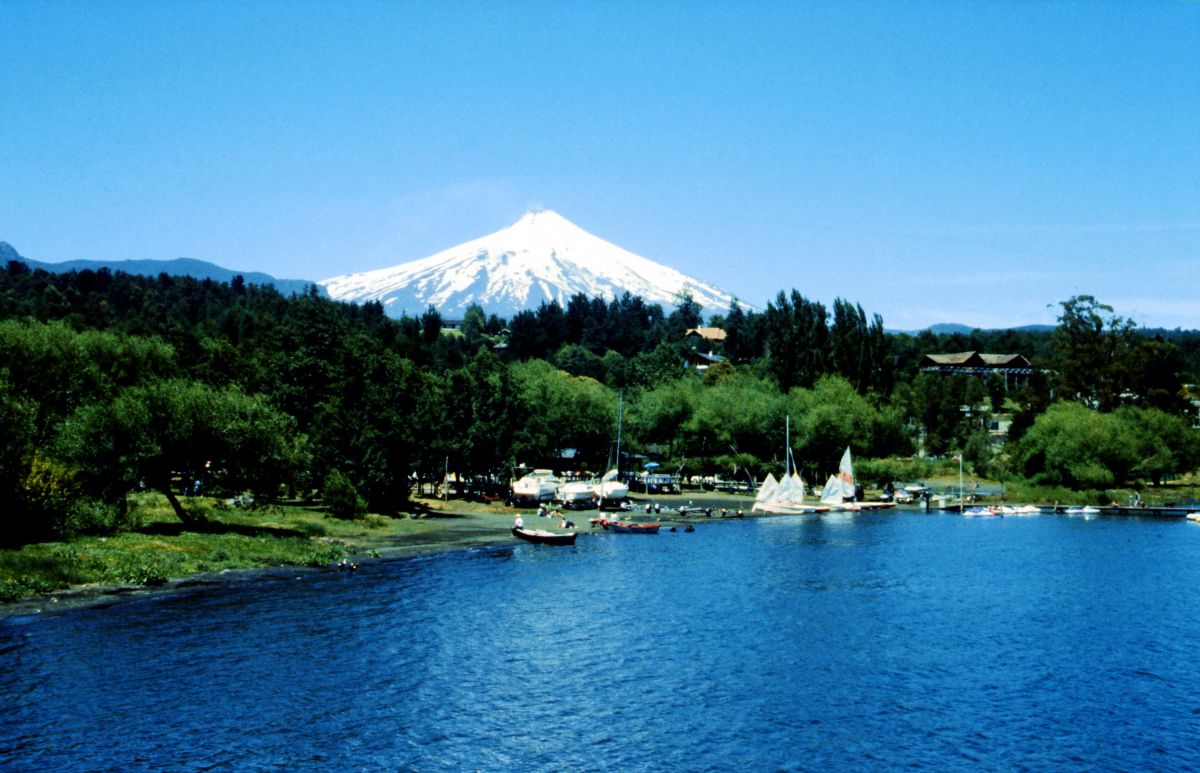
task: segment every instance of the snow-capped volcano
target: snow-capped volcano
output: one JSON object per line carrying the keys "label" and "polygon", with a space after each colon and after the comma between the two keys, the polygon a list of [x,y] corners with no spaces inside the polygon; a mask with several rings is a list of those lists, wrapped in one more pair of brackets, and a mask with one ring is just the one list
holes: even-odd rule
{"label": "snow-capped volcano", "polygon": [[627,291],[651,303],[673,306],[679,293],[686,289],[708,314],[727,311],[733,298],[718,288],[620,248],[581,229],[552,210],[527,213],[512,226],[427,257],[388,268],[330,278],[319,282],[334,299],[357,302],[380,300],[390,316],[421,314],[432,304],[447,318],[461,317],[468,305],[479,304],[486,313],[509,317],[519,310],[535,308],[542,303],[557,300],[563,307],[574,294],[613,299]]}

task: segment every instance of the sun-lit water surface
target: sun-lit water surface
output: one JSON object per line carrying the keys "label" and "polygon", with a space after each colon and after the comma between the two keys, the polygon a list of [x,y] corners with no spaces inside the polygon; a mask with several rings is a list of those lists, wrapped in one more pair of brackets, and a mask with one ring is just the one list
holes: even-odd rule
{"label": "sun-lit water surface", "polygon": [[566,550],[521,544],[371,565],[356,575],[299,573],[288,581],[250,583],[0,624],[0,767],[15,769],[386,769],[587,770],[876,769],[1187,770],[1200,765],[1200,525],[1128,517],[1081,520],[1058,517],[987,519],[891,513],[705,523],[694,534],[588,535]]}

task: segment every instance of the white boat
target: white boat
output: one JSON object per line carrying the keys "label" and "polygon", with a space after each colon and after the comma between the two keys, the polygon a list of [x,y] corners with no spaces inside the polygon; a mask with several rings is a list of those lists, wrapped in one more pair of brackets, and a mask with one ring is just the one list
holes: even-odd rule
{"label": "white boat", "polygon": [[553,500],[559,487],[563,485],[564,481],[554,475],[553,471],[546,469],[536,469],[512,483],[512,498],[521,501],[549,501]]}
{"label": "white boat", "polygon": [[628,497],[629,489],[628,485],[619,478],[619,472],[617,468],[613,468],[603,476],[601,480],[592,486],[596,498],[602,505],[606,502],[613,503],[621,501]]}
{"label": "white boat", "polygon": [[1194,522],[1200,522],[1200,512],[1191,512],[1185,515],[1187,520]]}
{"label": "white boat", "polygon": [[794,467],[790,444],[790,416],[785,425],[785,470],[779,481],[769,472],[760,487],[751,511],[773,514],[803,514],[820,512],[830,509],[806,504],[804,498],[804,482]]}
{"label": "white boat", "polygon": [[555,499],[568,508],[584,508],[592,506],[594,502],[596,479],[590,479],[573,481],[562,484],[557,490]]}
{"label": "white boat", "polygon": [[629,486],[621,480],[619,470],[621,455],[621,442],[623,419],[623,393],[620,393],[618,401],[618,417],[616,447],[616,466],[610,470],[593,486],[594,494],[598,508],[612,507],[619,506],[629,495]]}
{"label": "white boat", "polygon": [[1040,509],[1032,505],[1022,505],[1018,506],[1010,505],[998,505],[990,507],[999,514],[1007,516],[1020,516],[1037,515],[1041,513]]}
{"label": "white boat", "polygon": [[820,497],[821,504],[834,508],[849,510],[859,509],[860,507],[855,501],[856,489],[852,466],[850,447],[847,447],[840,462],[838,473],[829,477]]}

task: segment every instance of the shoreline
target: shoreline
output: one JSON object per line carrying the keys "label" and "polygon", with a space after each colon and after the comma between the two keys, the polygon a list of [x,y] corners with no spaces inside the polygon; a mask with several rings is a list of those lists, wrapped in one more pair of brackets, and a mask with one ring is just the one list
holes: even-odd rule
{"label": "shoreline", "polygon": [[[441,501],[414,497],[413,504],[422,514],[411,518],[437,523],[437,528],[424,532],[347,544],[349,559],[364,568],[387,561],[405,560],[474,548],[519,544],[511,534],[512,521],[517,513],[536,520],[536,509],[488,505],[462,500]],[[248,582],[289,580],[308,573],[339,571],[334,564],[321,567],[282,564],[266,567],[234,568],[170,578],[158,584],[142,585],[130,583],[81,585],[0,604],[0,620],[19,618],[35,619],[82,609],[101,609],[142,599]],[[744,507],[747,517],[762,517],[749,512],[750,498],[740,498],[718,492],[686,492],[682,494],[657,497],[629,497],[636,507],[649,503],[671,509],[664,520],[680,523],[709,520],[698,513],[680,516],[677,511],[680,506],[687,507]],[[581,534],[599,533],[589,522],[596,510],[563,510],[568,520],[576,520],[576,531]]]}

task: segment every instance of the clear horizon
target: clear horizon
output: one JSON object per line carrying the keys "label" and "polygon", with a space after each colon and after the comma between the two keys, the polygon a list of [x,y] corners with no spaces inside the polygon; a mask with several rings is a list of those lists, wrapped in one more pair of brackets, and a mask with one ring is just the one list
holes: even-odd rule
{"label": "clear horizon", "polygon": [[1144,326],[1199,329],[1200,165],[1199,3],[597,3],[317,3],[6,3],[7,57],[0,80],[7,116],[0,128],[0,239],[38,261],[196,258],[237,270],[314,280],[416,260],[507,226],[531,208],[550,208],[608,242],[716,285],[757,306],[792,288],[827,305],[842,296],[901,331],[950,321],[985,328],[1054,323],[1060,300],[1088,293]]}

